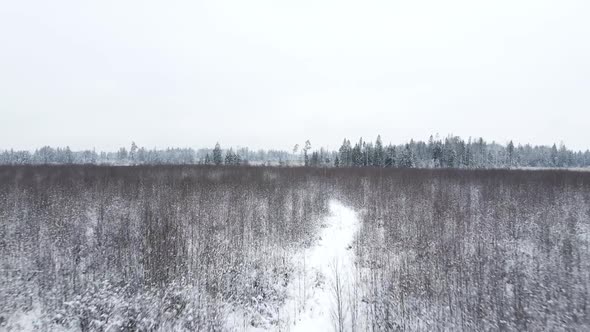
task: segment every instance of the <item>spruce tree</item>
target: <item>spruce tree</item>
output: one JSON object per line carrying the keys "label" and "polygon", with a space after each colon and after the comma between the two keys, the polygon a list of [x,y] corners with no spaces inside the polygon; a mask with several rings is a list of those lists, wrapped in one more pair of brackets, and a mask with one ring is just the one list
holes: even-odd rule
{"label": "spruce tree", "polygon": [[375,145],[374,149],[373,166],[379,167],[383,167],[384,165],[384,151],[382,142],[381,137],[382,136],[378,135]]}
{"label": "spruce tree", "polygon": [[384,164],[385,167],[395,167],[396,163],[396,150],[394,145],[389,144],[387,148],[386,148]]}
{"label": "spruce tree", "polygon": [[228,165],[235,165],[235,156],[232,148],[230,148],[226,154],[225,159],[225,164]]}
{"label": "spruce tree", "polygon": [[508,167],[512,167],[514,163],[514,145],[512,139],[508,144],[506,150],[507,148],[508,163]]}
{"label": "spruce tree", "polygon": [[351,153],[351,161],[352,166],[358,167],[363,165],[363,156],[362,147],[363,143],[361,138],[358,143],[356,143]]}
{"label": "spruce tree", "polygon": [[340,160],[340,164],[343,166],[351,166],[351,147],[350,143],[351,142],[346,139],[344,139],[343,143],[339,150]]}
{"label": "spruce tree", "polygon": [[553,144],[552,149],[551,147],[550,162],[552,167],[556,167],[558,164],[558,151],[556,145],[557,144]]}
{"label": "spruce tree", "polygon": [[223,163],[222,154],[222,153],[219,142],[218,144],[217,142],[216,145],[213,151],[213,163],[216,165],[220,165]]}
{"label": "spruce tree", "polygon": [[402,155],[400,161],[400,167],[405,168],[411,168],[415,167],[415,157],[413,152],[411,149],[409,144],[406,144],[406,145],[402,153]]}

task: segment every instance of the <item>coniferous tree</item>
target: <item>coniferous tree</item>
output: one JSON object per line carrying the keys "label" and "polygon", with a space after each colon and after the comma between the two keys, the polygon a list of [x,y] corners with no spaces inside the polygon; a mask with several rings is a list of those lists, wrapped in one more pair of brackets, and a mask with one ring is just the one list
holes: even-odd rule
{"label": "coniferous tree", "polygon": [[230,148],[227,152],[225,156],[225,165],[235,165],[235,156],[232,148]]}
{"label": "coniferous tree", "polygon": [[558,166],[558,151],[556,145],[557,144],[553,144],[552,149],[551,147],[550,161],[553,167]]}
{"label": "coniferous tree", "polygon": [[401,156],[399,166],[402,168],[411,168],[415,167],[415,161],[414,154],[409,144],[406,144]]}
{"label": "coniferous tree", "polygon": [[372,144],[367,142],[363,142],[362,149],[362,166],[368,166],[372,165],[372,161],[373,151]]}
{"label": "coniferous tree", "polygon": [[474,140],[470,137],[467,144],[466,145],[466,164],[470,165],[465,167],[467,167],[471,168],[476,167],[476,158],[477,150],[476,141]]}
{"label": "coniferous tree", "polygon": [[385,152],[384,166],[387,167],[395,167],[396,165],[396,149],[394,145],[389,144],[386,149]]}
{"label": "coniferous tree", "polygon": [[311,144],[309,140],[308,139],[305,143],[305,146],[303,150],[304,152],[304,165],[306,166],[310,166],[310,162],[308,152],[312,147],[311,148]]}
{"label": "coniferous tree", "polygon": [[374,149],[373,166],[379,167],[383,167],[384,165],[384,151],[382,142],[381,137],[382,136],[378,135],[375,145]]}
{"label": "coniferous tree", "polygon": [[432,150],[432,159],[434,163],[434,167],[443,167],[443,152],[442,145],[440,141],[436,141],[438,142],[435,142]]}
{"label": "coniferous tree", "polygon": [[320,158],[320,153],[316,151],[315,150],[312,154],[311,158],[309,162],[309,166],[317,167],[320,166],[321,156]]}
{"label": "coniferous tree", "polygon": [[213,151],[213,163],[216,165],[221,165],[223,161],[222,157],[222,153],[219,142],[218,144],[217,142],[216,145]]}
{"label": "coniferous tree", "polygon": [[64,152],[64,163],[67,164],[73,164],[74,162],[74,157],[72,152],[69,147],[70,146],[67,146]]}
{"label": "coniferous tree", "polygon": [[564,144],[561,144],[558,153],[557,162],[557,166],[560,167],[569,167],[570,165],[570,159],[568,151]]}
{"label": "coniferous tree", "polygon": [[344,166],[348,167],[352,165],[352,149],[350,141],[346,139],[344,139],[343,143],[339,150],[340,159],[340,163],[343,167]]}
{"label": "coniferous tree", "polygon": [[362,146],[364,144],[361,137],[358,142],[357,142],[352,150],[351,156],[352,158],[352,165],[357,167],[362,166],[364,162]]}
{"label": "coniferous tree", "polygon": [[134,141],[133,141],[131,145],[129,153],[129,157],[130,161],[134,164],[137,163],[137,159],[138,147]]}
{"label": "coniferous tree", "polygon": [[127,150],[123,147],[122,146],[119,150],[117,157],[118,161],[123,163],[127,162],[128,158],[128,154]]}
{"label": "coniferous tree", "polygon": [[512,140],[508,143],[507,147],[508,165],[508,167],[512,167],[514,163],[514,145]]}
{"label": "coniferous tree", "polygon": [[[122,147],[117,152],[73,151],[67,148],[45,146],[33,152],[8,150],[0,151],[0,165],[23,164],[131,164],[135,165],[150,164],[182,164],[207,163],[220,165],[225,162],[232,165],[254,161],[271,165],[281,161],[288,165],[291,161],[299,161],[305,156],[306,165],[312,165],[311,145],[308,140],[307,149],[294,148],[293,152],[268,150],[249,151],[246,147],[225,156],[221,148],[212,151],[205,149],[200,150],[169,148],[162,150],[140,148],[133,142],[129,151]],[[427,142],[410,140],[409,145],[413,155],[414,167],[483,168],[510,167],[590,167],[590,151],[585,152],[568,150],[563,144],[550,146],[515,145],[512,141],[503,146],[494,142],[486,143],[482,138],[466,141],[456,136],[449,136],[443,140],[431,135]],[[402,165],[401,157],[404,153],[405,145],[384,148],[380,135],[375,142],[366,142],[361,139],[352,147],[349,139],[344,139],[338,151],[331,151],[321,148],[313,165],[335,165],[335,157],[338,156],[338,166],[343,167],[352,166],[359,167],[363,166],[386,167]],[[392,147],[398,153],[392,157]]]}

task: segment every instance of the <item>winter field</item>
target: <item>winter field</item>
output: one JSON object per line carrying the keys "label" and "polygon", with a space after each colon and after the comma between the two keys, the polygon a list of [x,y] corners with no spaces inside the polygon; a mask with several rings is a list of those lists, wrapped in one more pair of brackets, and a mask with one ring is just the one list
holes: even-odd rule
{"label": "winter field", "polygon": [[69,166],[0,166],[0,331],[391,331],[590,330],[590,173],[559,170],[488,170],[192,166]]}

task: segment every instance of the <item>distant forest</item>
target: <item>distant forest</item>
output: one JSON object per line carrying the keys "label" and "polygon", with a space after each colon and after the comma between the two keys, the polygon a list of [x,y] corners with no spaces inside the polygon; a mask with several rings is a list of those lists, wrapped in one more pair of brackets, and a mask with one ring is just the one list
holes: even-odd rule
{"label": "distant forest", "polygon": [[340,167],[384,167],[407,168],[514,168],[518,167],[563,168],[590,167],[590,151],[572,151],[563,144],[550,146],[515,145],[512,141],[504,145],[493,142],[487,142],[482,138],[465,140],[457,136],[449,136],[443,139],[431,136],[428,141],[416,141],[412,140],[408,143],[396,145],[392,144],[384,145],[380,136],[373,142],[360,139],[354,143],[345,138],[339,150],[335,151],[323,148],[313,149],[310,141],[306,141],[303,146],[295,145],[292,151],[276,150],[251,150],[247,148],[225,149],[218,144],[213,149],[172,148],[162,149],[139,147],[134,141],[129,148],[121,147],[117,152],[98,152],[94,150],[73,151],[69,148],[45,146],[32,152],[24,150],[16,151],[11,149],[0,152],[0,165],[55,164],[157,165],[256,165],[279,166]]}

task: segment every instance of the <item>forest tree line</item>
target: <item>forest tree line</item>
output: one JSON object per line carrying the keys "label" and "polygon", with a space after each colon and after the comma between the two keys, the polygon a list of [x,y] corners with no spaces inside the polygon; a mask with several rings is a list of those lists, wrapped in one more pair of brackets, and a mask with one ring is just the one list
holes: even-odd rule
{"label": "forest tree line", "polygon": [[380,136],[374,142],[361,139],[353,143],[349,139],[345,139],[337,151],[321,148],[314,150],[309,139],[301,148],[297,143],[292,151],[272,150],[251,150],[247,148],[222,148],[219,143],[213,148],[196,150],[191,148],[146,149],[133,142],[129,148],[122,147],[116,152],[98,152],[94,150],[72,151],[69,147],[61,148],[45,146],[32,152],[24,150],[6,150],[0,153],[0,165],[79,164],[114,165],[253,165],[329,167],[371,167],[414,168],[510,168],[525,167],[548,168],[567,168],[590,167],[590,151],[575,151],[567,148],[564,144],[548,146],[539,146],[515,144],[511,141],[504,145],[486,141],[482,138],[465,140],[457,136],[449,136],[443,139],[432,136],[426,141],[411,141],[405,144],[384,144]]}

